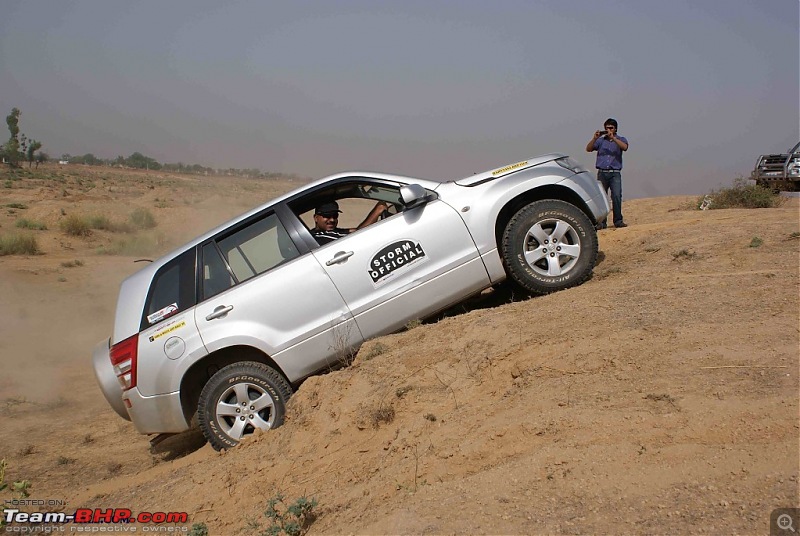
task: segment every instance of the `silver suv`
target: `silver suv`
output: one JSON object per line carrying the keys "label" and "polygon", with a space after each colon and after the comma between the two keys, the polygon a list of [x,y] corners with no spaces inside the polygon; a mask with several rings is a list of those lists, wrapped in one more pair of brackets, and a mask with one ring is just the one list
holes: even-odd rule
{"label": "silver suv", "polygon": [[[121,283],[112,336],[95,347],[92,358],[97,379],[109,404],[143,434],[170,434],[186,431],[197,423],[215,450],[230,448],[256,429],[267,430],[281,425],[288,397],[305,377],[338,366],[367,339],[401,329],[411,320],[427,317],[508,278],[533,293],[543,294],[578,285],[590,276],[599,250],[594,225],[608,214],[609,203],[593,177],[567,156],[550,153],[448,183],[377,173],[342,173],[320,180],[269,202],[201,236],[128,277]],[[316,239],[315,214],[324,205],[359,217],[378,205],[380,214],[325,243]]]}
{"label": "silver suv", "polygon": [[782,154],[771,154],[759,156],[755,167],[751,175],[751,179],[755,180],[757,185],[774,190],[791,191],[800,191],[800,141],[794,147]]}

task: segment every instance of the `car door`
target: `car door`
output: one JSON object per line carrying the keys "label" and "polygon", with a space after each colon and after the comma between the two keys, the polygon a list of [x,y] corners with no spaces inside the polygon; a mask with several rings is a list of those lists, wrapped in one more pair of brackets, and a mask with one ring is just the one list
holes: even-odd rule
{"label": "car door", "polygon": [[191,248],[163,266],[155,274],[146,301],[138,339],[136,375],[138,389],[142,396],[151,396],[177,392],[179,379],[168,371],[178,363],[189,362],[202,358],[207,353],[194,321],[193,308],[197,302],[195,274],[196,266],[196,251]]}
{"label": "car door", "polygon": [[269,211],[201,245],[201,296],[203,300],[196,308],[195,319],[202,338],[209,352],[231,347],[244,346],[259,348],[273,359],[292,382],[328,366],[335,366],[342,352],[353,346],[358,346],[363,340],[348,308],[327,274],[312,255],[303,251],[304,246],[295,242],[276,212]]}
{"label": "car door", "polygon": [[424,317],[490,285],[487,273],[470,234],[461,218],[453,208],[438,200],[434,199],[424,204],[401,212],[314,250],[313,254],[333,282],[352,313],[361,332],[365,339],[402,328],[411,320]]}

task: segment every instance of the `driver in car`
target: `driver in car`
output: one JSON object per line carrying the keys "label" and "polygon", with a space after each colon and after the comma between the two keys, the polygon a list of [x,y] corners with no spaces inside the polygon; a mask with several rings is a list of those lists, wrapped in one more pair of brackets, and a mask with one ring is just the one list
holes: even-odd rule
{"label": "driver in car", "polygon": [[315,227],[310,231],[320,245],[326,244],[330,242],[376,222],[384,211],[388,208],[388,204],[382,201],[378,201],[363,221],[355,228],[338,228],[338,221],[339,215],[342,211],[339,208],[337,201],[330,201],[322,204],[316,207],[314,215]]}

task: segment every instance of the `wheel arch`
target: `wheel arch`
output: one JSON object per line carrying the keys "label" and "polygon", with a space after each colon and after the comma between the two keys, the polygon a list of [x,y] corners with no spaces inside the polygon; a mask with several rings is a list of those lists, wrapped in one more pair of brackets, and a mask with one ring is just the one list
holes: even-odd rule
{"label": "wheel arch", "polygon": [[555,184],[549,184],[525,192],[511,199],[503,206],[499,212],[495,222],[495,242],[499,250],[501,246],[502,236],[506,226],[516,212],[525,206],[533,202],[548,199],[555,199],[571,203],[580,209],[588,217],[591,222],[596,223],[595,218],[581,196],[572,189],[568,187]]}
{"label": "wheel arch", "polygon": [[183,376],[180,386],[181,405],[187,422],[192,423],[196,412],[201,392],[208,381],[217,371],[231,364],[248,361],[261,363],[273,369],[283,377],[289,385],[292,385],[284,372],[272,358],[260,349],[244,345],[238,345],[221,349],[207,355],[192,365]]}

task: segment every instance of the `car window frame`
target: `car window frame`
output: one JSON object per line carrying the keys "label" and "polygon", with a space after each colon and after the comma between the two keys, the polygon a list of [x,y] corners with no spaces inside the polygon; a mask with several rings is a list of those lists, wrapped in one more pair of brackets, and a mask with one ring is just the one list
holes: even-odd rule
{"label": "car window frame", "polygon": [[[282,202],[268,207],[236,223],[203,241],[197,245],[197,271],[196,275],[197,287],[196,293],[197,303],[205,302],[241,285],[257,279],[308,254],[311,250],[298,232],[294,218],[289,216],[291,212]],[[246,279],[240,280],[223,254],[219,246],[220,241],[234,235],[250,226],[257,224],[274,214],[283,227],[292,243],[298,251],[298,255],[292,259],[287,260],[269,268]],[[225,266],[227,271],[234,283],[230,287],[208,297],[204,295],[203,281],[204,277],[204,248],[211,243]]]}
{"label": "car window frame", "polygon": [[[399,196],[400,189],[410,183],[387,179],[357,175],[352,175],[338,178],[299,193],[283,201],[282,204],[295,225],[297,231],[311,251],[323,246],[318,243],[300,216],[312,209],[316,204],[330,198],[321,193],[330,190],[334,190],[347,183],[367,184],[377,186],[396,188]],[[406,209],[400,200],[395,206],[399,209],[391,218],[400,214]],[[426,192],[431,196],[431,200],[439,198],[437,193],[426,188]],[[351,235],[370,228],[370,226],[354,231]],[[349,235],[332,242],[334,243],[349,237]],[[298,212],[292,207],[297,207]],[[366,197],[363,199],[371,199]]]}

